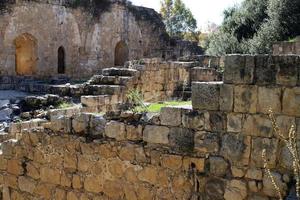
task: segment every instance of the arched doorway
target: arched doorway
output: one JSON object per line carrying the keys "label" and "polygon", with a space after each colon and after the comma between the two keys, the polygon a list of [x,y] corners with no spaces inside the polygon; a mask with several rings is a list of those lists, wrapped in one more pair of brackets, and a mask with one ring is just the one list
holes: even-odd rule
{"label": "arched doorway", "polygon": [[64,74],[65,72],[65,51],[63,46],[60,46],[58,49],[58,73],[60,74]]}
{"label": "arched doorway", "polygon": [[122,66],[124,65],[127,60],[128,62],[128,56],[129,52],[128,47],[126,43],[122,41],[121,41],[119,42],[118,42],[115,48],[115,66]]}
{"label": "arched doorway", "polygon": [[38,61],[37,54],[37,40],[31,34],[25,33],[16,38],[15,41],[16,50],[15,54],[16,60],[16,71],[17,75],[33,75],[36,73],[37,59]]}

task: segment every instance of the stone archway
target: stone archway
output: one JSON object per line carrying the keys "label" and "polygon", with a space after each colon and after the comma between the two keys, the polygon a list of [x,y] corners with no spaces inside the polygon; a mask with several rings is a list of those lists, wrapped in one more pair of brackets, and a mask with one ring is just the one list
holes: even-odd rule
{"label": "stone archway", "polygon": [[37,63],[38,58],[37,55],[37,41],[35,37],[30,34],[26,33],[24,33],[16,38],[15,41],[16,53],[15,51],[16,63],[16,71],[17,75],[33,75],[36,73]]}
{"label": "stone archway", "polygon": [[129,52],[128,47],[126,43],[122,41],[118,42],[115,48],[115,66],[122,66],[124,65],[126,61],[128,61]]}
{"label": "stone archway", "polygon": [[59,74],[64,74],[65,72],[65,51],[63,46],[60,46],[58,49],[58,70],[57,70]]}

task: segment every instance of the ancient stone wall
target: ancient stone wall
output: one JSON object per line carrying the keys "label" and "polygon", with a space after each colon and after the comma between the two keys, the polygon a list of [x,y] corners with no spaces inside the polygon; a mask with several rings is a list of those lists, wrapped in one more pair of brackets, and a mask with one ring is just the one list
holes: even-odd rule
{"label": "ancient stone wall", "polygon": [[[18,1],[13,4],[8,4],[8,11],[1,13],[0,24],[0,75],[35,75],[39,77],[65,74],[65,75],[77,78],[86,77],[98,72],[105,67],[110,67],[120,63],[115,61],[120,60],[116,54],[118,51],[116,48],[121,41],[125,49],[128,52],[123,60],[139,59],[144,57],[161,56],[161,49],[165,46],[166,42],[164,41],[165,29],[160,17],[154,10],[135,6],[124,3],[112,2],[108,10],[102,11],[101,15],[95,17],[86,10],[80,7],[76,8],[72,8],[55,3],[29,1]],[[23,50],[30,41],[34,41],[34,45],[30,46],[32,53],[22,54]],[[63,57],[65,70],[58,70],[58,57]],[[28,69],[21,69],[24,65]],[[60,48],[62,53],[58,55]]]}
{"label": "ancient stone wall", "polygon": [[300,83],[299,74],[300,58],[296,56],[248,56],[232,55],[224,58],[225,67],[224,82],[204,83],[195,81],[192,87],[192,99],[193,107],[177,108],[171,107],[163,108],[161,113],[144,115],[125,112],[108,114],[104,117],[98,114],[88,114],[71,111],[62,114],[57,111],[50,113],[50,122],[41,122],[38,128],[28,130],[15,126],[11,127],[11,132],[19,132],[17,140],[10,140],[2,144],[3,153],[0,157],[0,182],[3,186],[3,199],[32,199],[36,198],[53,199],[183,199],[267,200],[278,199],[277,194],[263,168],[262,152],[265,148],[269,167],[284,196],[290,194],[293,184],[290,156],[285,145],[274,134],[272,124],[267,115],[269,107],[273,109],[281,131],[285,134],[291,125],[295,125],[298,137],[300,128]]}
{"label": "ancient stone wall", "polygon": [[273,55],[282,55],[295,54],[299,55],[300,53],[300,37],[297,37],[294,42],[287,41],[277,42],[274,44],[273,45]]}

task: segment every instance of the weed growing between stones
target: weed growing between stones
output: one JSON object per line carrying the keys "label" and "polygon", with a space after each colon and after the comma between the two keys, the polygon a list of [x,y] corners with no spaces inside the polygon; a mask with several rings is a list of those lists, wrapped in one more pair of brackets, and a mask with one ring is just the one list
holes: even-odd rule
{"label": "weed growing between stones", "polygon": [[129,102],[131,110],[132,111],[136,113],[139,112],[147,112],[148,110],[147,106],[144,103],[143,97],[142,93],[139,90],[135,89],[131,89],[126,95],[127,98]]}
{"label": "weed growing between stones", "polygon": [[[300,199],[300,161],[298,152],[297,141],[295,126],[293,124],[289,130],[288,137],[285,137],[281,132],[279,128],[273,112],[270,108],[269,113],[269,117],[272,123],[272,126],[276,136],[277,136],[279,140],[283,141],[287,147],[292,157],[292,164],[294,176],[294,178],[296,182],[296,195],[298,200]],[[262,157],[264,162],[264,166],[266,173],[269,177],[277,193],[280,200],[284,199],[283,198],[280,190],[277,184],[276,183],[274,178],[271,173],[269,167],[268,169],[268,164],[266,156],[266,149],[264,149],[262,153]]]}

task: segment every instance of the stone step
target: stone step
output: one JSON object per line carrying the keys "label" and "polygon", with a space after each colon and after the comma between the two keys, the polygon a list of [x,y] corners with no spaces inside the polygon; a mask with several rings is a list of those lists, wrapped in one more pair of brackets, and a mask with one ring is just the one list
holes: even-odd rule
{"label": "stone step", "polygon": [[127,85],[125,84],[133,78],[129,76],[109,76],[99,75],[95,75],[89,80],[89,84],[94,85]]}
{"label": "stone step", "polygon": [[131,76],[131,77],[136,75],[138,71],[134,69],[124,68],[107,68],[102,70],[102,74],[105,76]]}
{"label": "stone step", "polygon": [[120,94],[125,90],[125,86],[117,85],[89,85],[87,88],[86,95],[109,95]]}

